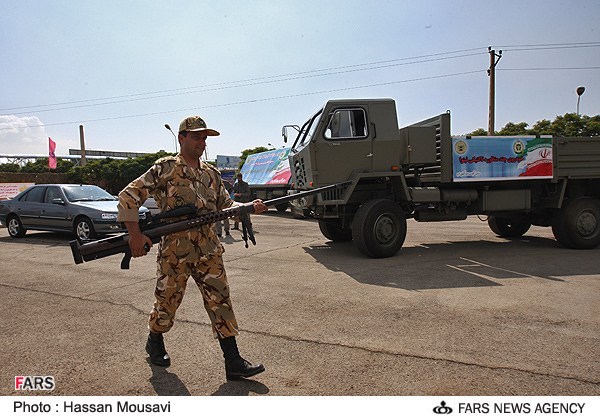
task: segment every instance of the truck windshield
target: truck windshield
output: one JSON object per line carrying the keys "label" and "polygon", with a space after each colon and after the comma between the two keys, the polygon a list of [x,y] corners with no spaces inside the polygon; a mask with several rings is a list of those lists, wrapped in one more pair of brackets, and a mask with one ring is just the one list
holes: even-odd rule
{"label": "truck windshield", "polygon": [[311,139],[313,135],[317,125],[315,122],[322,113],[324,108],[319,109],[312,117],[303,124],[294,143],[292,147],[292,151],[297,151],[296,147],[298,146],[300,147],[306,145]]}

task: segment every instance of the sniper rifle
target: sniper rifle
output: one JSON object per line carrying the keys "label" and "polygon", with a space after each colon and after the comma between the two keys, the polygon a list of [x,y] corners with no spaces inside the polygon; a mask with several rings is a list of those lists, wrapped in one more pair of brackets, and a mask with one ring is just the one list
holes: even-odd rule
{"label": "sniper rifle", "polygon": [[[194,206],[185,206],[151,217],[149,222],[140,225],[141,232],[150,238],[153,243],[158,243],[162,236],[218,222],[233,217],[239,218],[242,224],[242,237],[247,248],[249,239],[255,246],[256,244],[249,215],[254,211],[253,203],[251,202],[219,211],[199,213]],[[84,242],[75,240],[69,242],[75,263],[79,264],[117,254],[124,253],[120,269],[128,269],[132,255],[129,245],[129,234],[123,233],[103,239]],[[296,193],[262,202],[267,206],[274,206],[326,191],[347,186],[351,182],[345,182]],[[165,219],[187,217],[186,219],[165,223]],[[148,244],[145,251],[149,250]]]}

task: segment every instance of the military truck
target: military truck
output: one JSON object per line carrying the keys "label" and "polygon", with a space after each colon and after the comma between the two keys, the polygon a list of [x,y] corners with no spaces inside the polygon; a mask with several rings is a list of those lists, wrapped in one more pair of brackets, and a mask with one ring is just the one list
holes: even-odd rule
{"label": "military truck", "polygon": [[[563,138],[546,136],[478,137],[452,137],[450,132],[450,112],[399,129],[395,103],[393,99],[367,99],[363,100],[331,100],[300,127],[289,156],[294,190],[304,190],[347,181],[346,186],[312,197],[296,200],[294,204],[302,211],[318,220],[320,229],[324,236],[333,241],[353,241],[358,249],[367,256],[377,258],[393,256],[399,251],[405,240],[408,219],[412,218],[419,222],[461,220],[471,215],[485,216],[492,231],[500,237],[514,238],[524,235],[532,225],[551,227],[556,240],[566,248],[591,249],[600,245],[600,137]],[[285,142],[288,130],[283,128]]]}

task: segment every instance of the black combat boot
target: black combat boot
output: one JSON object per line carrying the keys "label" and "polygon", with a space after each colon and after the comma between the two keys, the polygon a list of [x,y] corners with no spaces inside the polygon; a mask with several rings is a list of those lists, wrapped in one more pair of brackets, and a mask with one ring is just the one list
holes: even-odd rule
{"label": "black combat boot", "polygon": [[165,348],[164,343],[163,337],[162,333],[158,333],[150,332],[148,338],[147,343],[145,347],[146,351],[149,355],[151,363],[163,367],[170,367],[170,358]]}
{"label": "black combat boot", "polygon": [[237,346],[235,338],[234,336],[219,340],[219,342],[225,359],[226,379],[229,380],[238,380],[242,378],[247,378],[263,372],[265,368],[261,363],[255,366],[240,356]]}

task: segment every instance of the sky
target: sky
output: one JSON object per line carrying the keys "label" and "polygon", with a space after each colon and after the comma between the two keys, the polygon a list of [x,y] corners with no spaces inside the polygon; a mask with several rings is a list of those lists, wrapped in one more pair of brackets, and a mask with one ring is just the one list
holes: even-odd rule
{"label": "sky", "polygon": [[84,125],[86,149],[137,152],[175,151],[175,140],[164,124],[176,130],[182,118],[197,114],[222,135],[208,140],[208,158],[214,160],[217,155],[239,156],[243,149],[266,146],[282,147],[281,127],[285,124],[301,124],[330,99],[353,98],[393,98],[396,102],[400,128],[450,110],[454,136],[481,128],[487,129],[489,81],[486,71],[490,63],[489,46],[503,54],[496,67],[496,131],[509,122],[535,122],[576,111],[578,85],[587,88],[580,99],[580,114],[600,115],[600,2],[596,0],[465,1],[343,0],[172,1],[134,0],[54,1],[0,0],[0,154],[48,154],[48,136],[57,143],[56,155],[67,155],[70,149],[79,149],[79,125]]}

